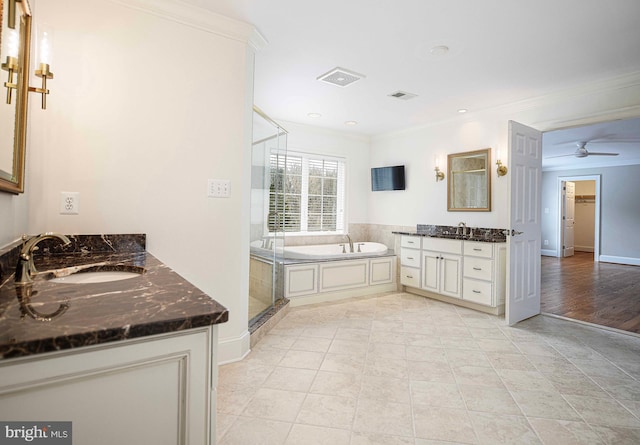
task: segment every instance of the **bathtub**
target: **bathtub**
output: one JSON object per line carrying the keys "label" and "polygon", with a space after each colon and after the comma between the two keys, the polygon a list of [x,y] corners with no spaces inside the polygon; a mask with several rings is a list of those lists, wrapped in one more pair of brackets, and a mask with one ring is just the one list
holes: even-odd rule
{"label": "bathtub", "polygon": [[[397,291],[396,278],[396,257],[384,244],[373,242],[353,242],[354,252],[349,253],[349,243],[292,246],[278,247],[271,249],[266,247],[273,247],[270,239],[251,242],[252,261],[259,261],[274,264],[273,254],[275,249],[278,280],[283,279],[277,287],[282,292],[282,296],[289,300],[292,307],[300,305],[317,303],[393,291]],[[251,277],[257,280],[261,277]]]}
{"label": "bathtub", "polygon": [[387,246],[383,244],[375,242],[353,242],[354,253],[349,252],[349,243],[315,245],[289,246],[284,247],[284,257],[288,259],[348,259],[355,256],[359,257],[363,257],[383,255],[388,252]]}

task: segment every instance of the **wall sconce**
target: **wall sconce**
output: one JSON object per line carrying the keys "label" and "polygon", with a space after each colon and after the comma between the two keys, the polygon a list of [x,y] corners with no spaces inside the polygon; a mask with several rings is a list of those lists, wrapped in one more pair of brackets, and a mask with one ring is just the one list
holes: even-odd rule
{"label": "wall sconce", "polygon": [[35,71],[35,76],[36,76],[42,79],[42,85],[40,88],[28,86],[29,92],[33,92],[40,93],[42,97],[41,102],[41,108],[46,110],[46,97],[50,92],[47,88],[47,79],[54,79],[54,74],[50,71],[50,66],[52,59],[52,32],[45,26],[40,26],[38,31],[37,50],[36,49],[38,67]]}
{"label": "wall sconce", "polygon": [[497,160],[496,164],[498,167],[497,166],[497,171],[498,177],[501,177],[506,175],[508,171],[508,168],[504,165],[502,164],[500,150],[497,150],[496,153]]}
{"label": "wall sconce", "polygon": [[508,168],[502,164],[502,163],[499,159],[496,163],[496,165],[498,165],[497,169],[497,173],[499,177],[504,176],[507,174],[508,170]]}
{"label": "wall sconce", "polygon": [[7,29],[8,33],[6,51],[7,55],[6,62],[1,65],[2,70],[8,71],[8,78],[4,85],[7,89],[6,103],[11,105],[12,99],[12,93],[14,89],[17,89],[17,85],[13,79],[18,70],[18,58],[19,40],[17,32],[15,30]]}
{"label": "wall sconce", "polygon": [[445,176],[444,171],[443,173],[440,169],[441,161],[439,156],[435,156],[434,158],[435,168],[435,172],[436,182],[444,180]]}
{"label": "wall sconce", "polygon": [[498,167],[495,172],[498,172],[498,179],[500,176],[504,176],[506,175],[508,170],[506,165],[502,165],[502,160],[499,158],[501,158],[502,150],[497,148],[496,153],[496,160],[497,158],[496,164]]}

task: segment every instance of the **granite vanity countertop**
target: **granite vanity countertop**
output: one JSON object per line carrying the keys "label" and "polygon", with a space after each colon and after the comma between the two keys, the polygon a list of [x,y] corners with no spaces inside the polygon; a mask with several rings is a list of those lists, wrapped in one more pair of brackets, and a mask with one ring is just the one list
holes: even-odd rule
{"label": "granite vanity countertop", "polygon": [[479,242],[500,243],[506,242],[506,237],[502,229],[488,228],[473,228],[474,232],[474,236],[456,234],[459,227],[451,226],[442,226],[418,224],[415,231],[393,231],[394,234],[437,238],[452,239]]}
{"label": "granite vanity countertop", "polygon": [[395,231],[392,233],[403,235],[418,236],[434,238],[440,238],[458,240],[471,241],[478,242],[499,243],[503,243],[507,241],[505,239],[487,238],[481,236],[477,237],[472,237],[452,234],[448,235],[442,234],[432,234],[417,232],[413,232]]}
{"label": "granite vanity countertop", "polygon": [[144,249],[145,235],[135,235],[135,243],[123,235],[90,235],[69,237],[73,244],[66,251],[56,252],[56,241],[50,243],[51,248],[46,247],[48,240],[38,244],[46,254],[35,256],[34,264],[40,272],[74,266],[97,265],[92,269],[143,271],[139,276],[118,281],[80,284],[50,282],[47,273],[37,277],[33,284],[16,286],[12,275],[0,287],[0,356],[4,359],[153,335],[228,322],[228,310],[168,267]]}

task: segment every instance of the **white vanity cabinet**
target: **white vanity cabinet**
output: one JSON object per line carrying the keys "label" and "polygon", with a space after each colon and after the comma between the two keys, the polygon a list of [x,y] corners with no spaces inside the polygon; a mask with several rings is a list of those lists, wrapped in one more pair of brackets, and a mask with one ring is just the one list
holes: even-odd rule
{"label": "white vanity cabinet", "polygon": [[451,297],[458,298],[462,297],[462,241],[437,238],[424,238],[422,245],[422,258],[423,262],[422,275],[422,289]]}
{"label": "white vanity cabinet", "polygon": [[506,248],[505,243],[489,243],[464,241],[464,267],[463,290],[463,299],[471,302],[493,307],[504,305],[505,300]]}
{"label": "white vanity cabinet", "polygon": [[504,313],[506,286],[506,243],[493,243],[407,235],[402,234],[400,246],[401,270],[400,282],[411,292],[495,314]]}
{"label": "white vanity cabinet", "polygon": [[217,325],[205,327],[48,353],[0,361],[0,418],[6,421],[71,421],[73,442],[80,444],[105,445],[121,444],[126,445],[149,444],[166,445],[215,444],[215,428],[217,368],[216,363]]}
{"label": "white vanity cabinet", "polygon": [[416,236],[402,235],[401,240],[401,266],[400,281],[402,285],[419,288],[421,285],[421,262],[422,252],[421,254],[422,237]]}

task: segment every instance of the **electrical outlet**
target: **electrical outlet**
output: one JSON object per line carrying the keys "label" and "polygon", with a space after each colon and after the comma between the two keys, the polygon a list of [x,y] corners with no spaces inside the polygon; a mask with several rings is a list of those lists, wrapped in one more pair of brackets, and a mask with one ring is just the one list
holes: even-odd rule
{"label": "electrical outlet", "polygon": [[207,197],[224,198],[228,198],[230,195],[230,180],[218,179],[208,179]]}
{"label": "electrical outlet", "polygon": [[64,214],[71,215],[79,214],[79,192],[61,192],[60,209],[60,214]]}
{"label": "electrical outlet", "polygon": [[545,246],[548,246],[549,244],[549,240],[544,240],[544,242],[543,242]]}

